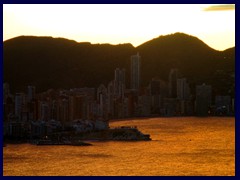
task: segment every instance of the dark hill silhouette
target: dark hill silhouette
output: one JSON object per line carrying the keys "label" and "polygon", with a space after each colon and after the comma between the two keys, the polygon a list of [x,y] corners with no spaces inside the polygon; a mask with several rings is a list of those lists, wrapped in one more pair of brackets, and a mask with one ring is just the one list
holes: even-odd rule
{"label": "dark hill silhouette", "polygon": [[39,91],[47,90],[49,88],[67,88],[88,86],[89,87],[96,87],[102,83],[106,84],[113,79],[114,73],[114,69],[118,67],[126,69],[126,74],[128,85],[130,74],[130,56],[138,52],[142,57],[142,77],[143,85],[147,85],[152,77],[158,77],[167,80],[170,68],[179,68],[183,75],[188,78],[191,83],[196,84],[205,82],[210,83],[215,82],[214,86],[219,93],[226,93],[228,86],[221,89],[218,79],[219,77],[215,72],[220,69],[224,77],[228,79],[231,73],[234,72],[235,52],[235,48],[231,48],[224,51],[216,51],[208,46],[198,38],[181,33],[176,33],[171,35],[161,36],[149,41],[135,48],[130,44],[122,44],[118,45],[102,44],[80,43],[62,38],[42,37],[22,36],[11,39],[4,42],[4,82],[9,82],[12,92],[25,90],[27,85],[31,84],[36,85]]}
{"label": "dark hill silhouette", "polygon": [[183,72],[186,77],[197,79],[201,79],[205,77],[209,77],[209,73],[211,73],[211,69],[209,69],[209,65],[217,62],[217,55],[219,52],[209,47],[197,38],[192,36],[188,36],[182,33],[176,33],[172,35],[161,36],[145,43],[136,48],[141,52],[142,59],[147,62],[144,63],[143,76],[149,77],[158,75],[166,79],[170,68],[175,67],[173,68],[178,68]]}

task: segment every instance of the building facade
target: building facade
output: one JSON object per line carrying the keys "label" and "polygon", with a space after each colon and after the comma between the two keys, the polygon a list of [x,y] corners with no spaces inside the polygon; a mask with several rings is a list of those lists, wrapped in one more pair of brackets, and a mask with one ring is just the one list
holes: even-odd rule
{"label": "building facade", "polygon": [[200,85],[197,85],[196,88],[196,115],[199,116],[207,116],[209,113],[209,109],[211,105],[212,99],[212,87],[209,85],[204,84]]}
{"label": "building facade", "polygon": [[139,89],[141,80],[140,74],[141,76],[141,57],[138,52],[136,55],[131,56],[131,89],[137,89],[135,90]]}

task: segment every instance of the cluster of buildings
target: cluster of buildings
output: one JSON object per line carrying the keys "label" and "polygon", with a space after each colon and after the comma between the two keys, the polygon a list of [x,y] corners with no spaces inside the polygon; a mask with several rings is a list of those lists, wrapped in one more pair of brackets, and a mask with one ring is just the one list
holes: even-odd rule
{"label": "cluster of buildings", "polygon": [[141,56],[137,54],[131,57],[131,77],[130,88],[126,88],[126,84],[125,69],[116,68],[114,72],[114,78],[106,85],[100,84],[98,88],[77,88],[66,90],[56,90],[50,89],[47,91],[36,95],[36,87],[28,85],[26,93],[17,93],[13,96],[9,90],[9,85],[5,82],[3,88],[4,97],[3,101],[4,105],[4,133],[8,135],[21,136],[25,133],[35,136],[39,136],[71,127],[78,131],[99,130],[108,128],[108,119],[114,119],[136,117],[163,116],[191,116],[195,115],[199,116],[218,115],[234,115],[234,99],[229,96],[220,96],[212,97],[212,86],[204,84],[196,86],[193,93],[189,86],[187,79],[182,76],[178,69],[171,69],[169,73],[168,83],[158,78],[153,78],[147,87],[141,87]]}

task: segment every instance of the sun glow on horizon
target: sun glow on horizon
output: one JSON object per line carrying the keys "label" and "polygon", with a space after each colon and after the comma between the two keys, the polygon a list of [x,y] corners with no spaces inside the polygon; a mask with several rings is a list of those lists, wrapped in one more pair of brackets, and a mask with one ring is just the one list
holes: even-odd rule
{"label": "sun glow on horizon", "polygon": [[171,34],[177,32],[182,32],[197,37],[216,50],[223,50],[235,46],[235,14],[234,5],[230,6],[194,4],[129,4],[80,4],[76,5],[68,4],[28,4],[20,4],[16,5],[12,4],[3,4],[3,41],[22,35],[45,36],[60,37],[74,40],[78,42],[105,43],[115,44],[130,43],[135,47],[147,41],[162,35]]}

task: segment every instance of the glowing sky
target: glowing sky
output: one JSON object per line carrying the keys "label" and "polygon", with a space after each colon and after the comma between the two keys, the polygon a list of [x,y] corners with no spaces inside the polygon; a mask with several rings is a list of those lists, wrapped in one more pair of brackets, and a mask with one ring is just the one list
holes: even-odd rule
{"label": "glowing sky", "polygon": [[88,4],[79,4],[75,5],[69,4],[39,4],[41,5],[33,4],[29,5],[25,4],[3,4],[3,41],[17,36],[24,35],[62,37],[80,42],[103,43],[117,44],[124,43],[130,43],[136,46],[161,35],[171,34],[177,32],[181,32],[195,36],[202,40],[211,47],[217,50],[223,50],[235,46],[235,5],[217,4],[180,4],[176,5],[172,4],[114,4],[108,5],[100,4],[96,5]]}

